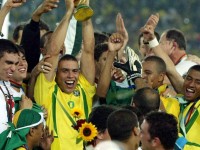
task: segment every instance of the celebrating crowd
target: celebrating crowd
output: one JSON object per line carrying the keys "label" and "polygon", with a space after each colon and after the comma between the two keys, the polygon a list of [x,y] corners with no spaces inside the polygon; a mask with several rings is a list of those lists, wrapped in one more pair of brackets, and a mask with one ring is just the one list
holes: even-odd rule
{"label": "celebrating crowd", "polygon": [[[18,25],[14,31],[12,40],[0,39],[0,150],[35,150],[39,149],[46,150],[94,150],[109,149],[138,150],[200,150],[200,115],[200,58],[186,53],[186,40],[183,33],[177,29],[167,29],[160,35],[155,31],[159,20],[159,14],[151,14],[138,35],[138,44],[140,56],[128,45],[129,35],[124,25],[123,18],[119,12],[116,17],[116,33],[107,33],[103,31],[94,31],[91,19],[93,12],[89,5],[89,0],[65,0],[66,11],[57,27],[52,32],[46,23],[40,19],[42,15],[58,8],[59,0],[44,0],[36,9],[28,22]],[[0,30],[3,37],[2,27],[6,16],[12,8],[20,9],[21,5],[30,2],[15,0],[7,0],[0,10]]]}

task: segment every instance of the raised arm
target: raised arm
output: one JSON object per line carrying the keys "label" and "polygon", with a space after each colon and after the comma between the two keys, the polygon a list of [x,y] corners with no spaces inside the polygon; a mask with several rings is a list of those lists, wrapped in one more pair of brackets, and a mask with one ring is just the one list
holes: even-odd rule
{"label": "raised arm", "polygon": [[67,31],[69,24],[69,22],[73,13],[74,8],[74,4],[72,0],[65,0],[66,6],[66,12],[64,16],[59,24],[55,30],[50,38],[50,39],[47,44],[46,49],[47,47],[47,54],[51,56],[50,58],[46,59],[46,61],[52,64],[52,70],[47,74],[45,74],[47,80],[52,81],[54,78],[56,69],[58,64],[59,56],[60,51],[62,47],[63,46]]}
{"label": "raised arm", "polygon": [[33,21],[38,22],[39,22],[41,17],[43,14],[48,12],[55,8],[57,8],[57,6],[59,5],[55,4],[59,2],[59,0],[44,0],[33,13],[32,18]]}
{"label": "raised arm", "polygon": [[[155,15],[151,15],[144,27],[142,27],[141,31],[142,31],[144,39],[145,40],[149,42],[149,46],[153,49],[154,53],[165,61],[167,69],[167,75],[172,85],[176,91],[178,93],[182,93],[183,78],[181,76],[176,70],[176,69],[172,61],[169,57],[162,49],[162,44],[160,44],[158,43],[154,34],[154,31],[158,23],[159,19],[159,15],[157,14]],[[168,45],[172,48],[174,47],[172,45]]]}
{"label": "raised arm", "polygon": [[126,30],[122,16],[120,13],[118,13],[116,19],[116,28],[117,32],[121,34],[124,40],[123,45],[119,51],[118,52],[117,56],[119,60],[122,59],[123,55],[124,55],[124,51],[127,45],[129,38],[127,30]]}
{"label": "raised arm", "polygon": [[20,2],[16,0],[7,0],[5,4],[3,6],[1,10],[0,8],[0,31],[2,31],[3,24],[6,16],[12,8],[18,7],[21,6],[25,1],[26,3],[26,0],[20,1]]}
{"label": "raised arm", "polygon": [[107,92],[110,84],[111,78],[111,70],[113,66],[114,59],[117,53],[121,48],[123,45],[123,39],[122,35],[118,33],[114,33],[109,37],[108,46],[108,51],[109,49],[107,56],[105,66],[104,66],[102,71],[101,72],[99,80],[97,85],[97,89],[96,94],[100,97],[106,97]]}
{"label": "raised arm", "polygon": [[28,88],[27,93],[26,93],[29,98],[33,100],[34,100],[34,89],[37,77],[40,74],[38,73],[44,72],[42,73],[46,74],[50,72],[52,68],[51,69],[52,65],[51,64],[45,61],[45,59],[49,58],[51,56],[47,55],[45,56],[44,56],[42,60],[34,67],[31,73],[30,78],[28,84]]}
{"label": "raised arm", "polygon": [[25,51],[26,58],[29,65],[28,66],[28,73],[30,73],[37,64],[39,62],[40,52],[41,54],[40,47],[40,36],[41,38],[40,31],[40,24],[39,26],[40,19],[43,14],[48,12],[57,7],[57,0],[44,0],[36,9],[33,13],[32,16],[31,21],[24,27],[22,37],[21,44],[23,47]]}
{"label": "raised arm", "polygon": [[[95,75],[95,71],[94,54],[94,42],[95,44],[94,37],[94,32],[92,23],[91,19],[89,19],[87,20],[82,22],[82,27],[83,45],[83,49],[81,59],[81,71],[84,76],[88,81],[89,83],[93,85],[94,83]],[[89,5],[89,0],[87,0],[87,4]]]}

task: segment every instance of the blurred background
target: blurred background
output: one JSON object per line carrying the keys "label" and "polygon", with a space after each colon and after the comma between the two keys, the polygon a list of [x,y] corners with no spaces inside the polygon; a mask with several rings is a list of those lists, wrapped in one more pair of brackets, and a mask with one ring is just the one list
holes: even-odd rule
{"label": "blurred background", "polygon": [[[129,46],[137,51],[138,47],[137,40],[139,34],[139,30],[144,24],[147,20],[150,15],[157,12],[160,14],[160,21],[158,27],[156,31],[161,34],[165,30],[171,28],[176,28],[181,30],[185,34],[187,41],[187,52],[193,54],[200,56],[200,15],[198,15],[198,10],[200,10],[200,0],[90,0],[90,4],[94,11],[94,15],[92,18],[95,31],[102,31],[111,33],[116,31],[115,23],[115,19],[118,12],[121,13],[125,23],[125,25],[129,34]],[[31,18],[31,14],[42,1],[43,0],[27,0],[26,4],[17,9],[13,9],[10,14],[9,32],[8,36],[10,40],[12,37],[13,30],[19,22],[24,22]],[[58,8],[42,16],[42,18],[50,27],[53,30],[62,17],[65,12],[65,5],[64,0],[60,0]]]}

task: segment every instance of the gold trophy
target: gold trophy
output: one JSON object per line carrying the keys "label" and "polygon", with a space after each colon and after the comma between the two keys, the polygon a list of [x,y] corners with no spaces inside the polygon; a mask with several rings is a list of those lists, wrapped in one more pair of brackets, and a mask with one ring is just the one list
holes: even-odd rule
{"label": "gold trophy", "polygon": [[86,5],[86,0],[74,0],[75,7],[76,9],[74,13],[74,16],[77,21],[83,21],[88,19],[93,16],[94,12],[93,11],[90,7]]}

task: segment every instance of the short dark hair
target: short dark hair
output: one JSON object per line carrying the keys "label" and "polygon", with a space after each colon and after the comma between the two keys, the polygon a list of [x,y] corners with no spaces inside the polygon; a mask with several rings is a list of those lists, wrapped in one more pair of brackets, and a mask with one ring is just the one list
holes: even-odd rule
{"label": "short dark hair", "polygon": [[19,52],[17,46],[16,48],[16,43],[15,45],[12,41],[5,39],[0,39],[0,57],[1,59],[4,55],[4,53],[18,53]]}
{"label": "short dark hair", "polygon": [[108,51],[108,44],[106,43],[99,43],[101,44],[97,44],[95,47],[94,52],[94,59],[97,61],[99,61],[100,56],[101,58],[102,53]]}
{"label": "short dark hair", "polygon": [[77,58],[76,60],[75,56],[68,54],[64,54],[66,55],[63,55],[59,61],[59,62],[64,61],[65,61],[69,60],[74,61],[78,63]]}
{"label": "short dark hair", "polygon": [[[140,39],[143,37],[143,33],[140,33],[140,34],[138,38],[138,43],[139,47],[141,45],[140,41],[141,43]],[[160,36],[158,32],[154,31],[154,33],[156,37],[156,38],[159,42],[160,39]]]}
{"label": "short dark hair", "polygon": [[16,48],[17,47],[19,52],[21,52],[25,57],[25,51],[23,47],[19,45],[16,44]]}
{"label": "short dark hair", "polygon": [[143,60],[144,62],[149,61],[155,62],[157,66],[156,71],[157,69],[158,73],[166,73],[166,64],[163,59],[157,56],[149,56],[147,57]]}
{"label": "short dark hair", "polygon": [[149,126],[149,128],[148,130],[151,137],[152,138],[158,137],[159,138],[162,145],[165,149],[173,149],[177,138],[178,138],[178,134],[177,121],[174,115],[168,114],[164,112],[152,112],[146,115],[145,119]]}
{"label": "short dark hair", "polygon": [[200,72],[200,65],[195,65],[189,68],[191,69],[188,70],[188,74],[191,70],[194,70]]}
{"label": "short dark hair", "polygon": [[109,36],[107,34],[100,32],[94,32],[95,41],[95,45],[103,43],[108,41]]}
{"label": "short dark hair", "polygon": [[139,125],[141,125],[144,119],[144,116],[142,112],[141,113],[141,109],[140,111],[139,108],[131,106],[132,105],[127,105],[120,107],[122,108],[130,110],[136,114],[138,119]]}
{"label": "short dark hair", "polygon": [[169,40],[174,40],[178,45],[180,49],[186,50],[186,40],[184,35],[183,32],[179,31],[181,30],[175,29],[170,29],[166,31],[165,30],[166,35],[166,39]]}
{"label": "short dark hair", "polygon": [[159,109],[160,101],[160,97],[159,93],[155,90],[148,87],[143,87],[145,88],[142,88],[136,91],[135,95],[134,95],[132,103],[136,104],[135,105],[140,111],[144,116],[148,113],[152,111],[158,111]]}
{"label": "short dark hair", "polygon": [[22,30],[22,32],[24,28],[26,24],[27,23],[24,23],[17,25],[14,30],[12,37],[13,37],[13,40],[18,41],[19,35],[19,31]]}
{"label": "short dark hair", "polygon": [[131,111],[127,109],[120,109],[111,113],[108,118],[107,122],[107,126],[109,134],[112,140],[117,140],[123,142],[127,140],[131,137],[134,127],[138,127],[138,120],[136,114]]}
{"label": "short dark hair", "polygon": [[109,105],[99,105],[101,106],[94,107],[92,110],[92,111],[89,116],[88,121],[89,122],[90,122],[96,126],[99,133],[100,132],[104,132],[107,127],[106,124],[107,126],[107,119],[110,114],[117,109],[116,107]]}

